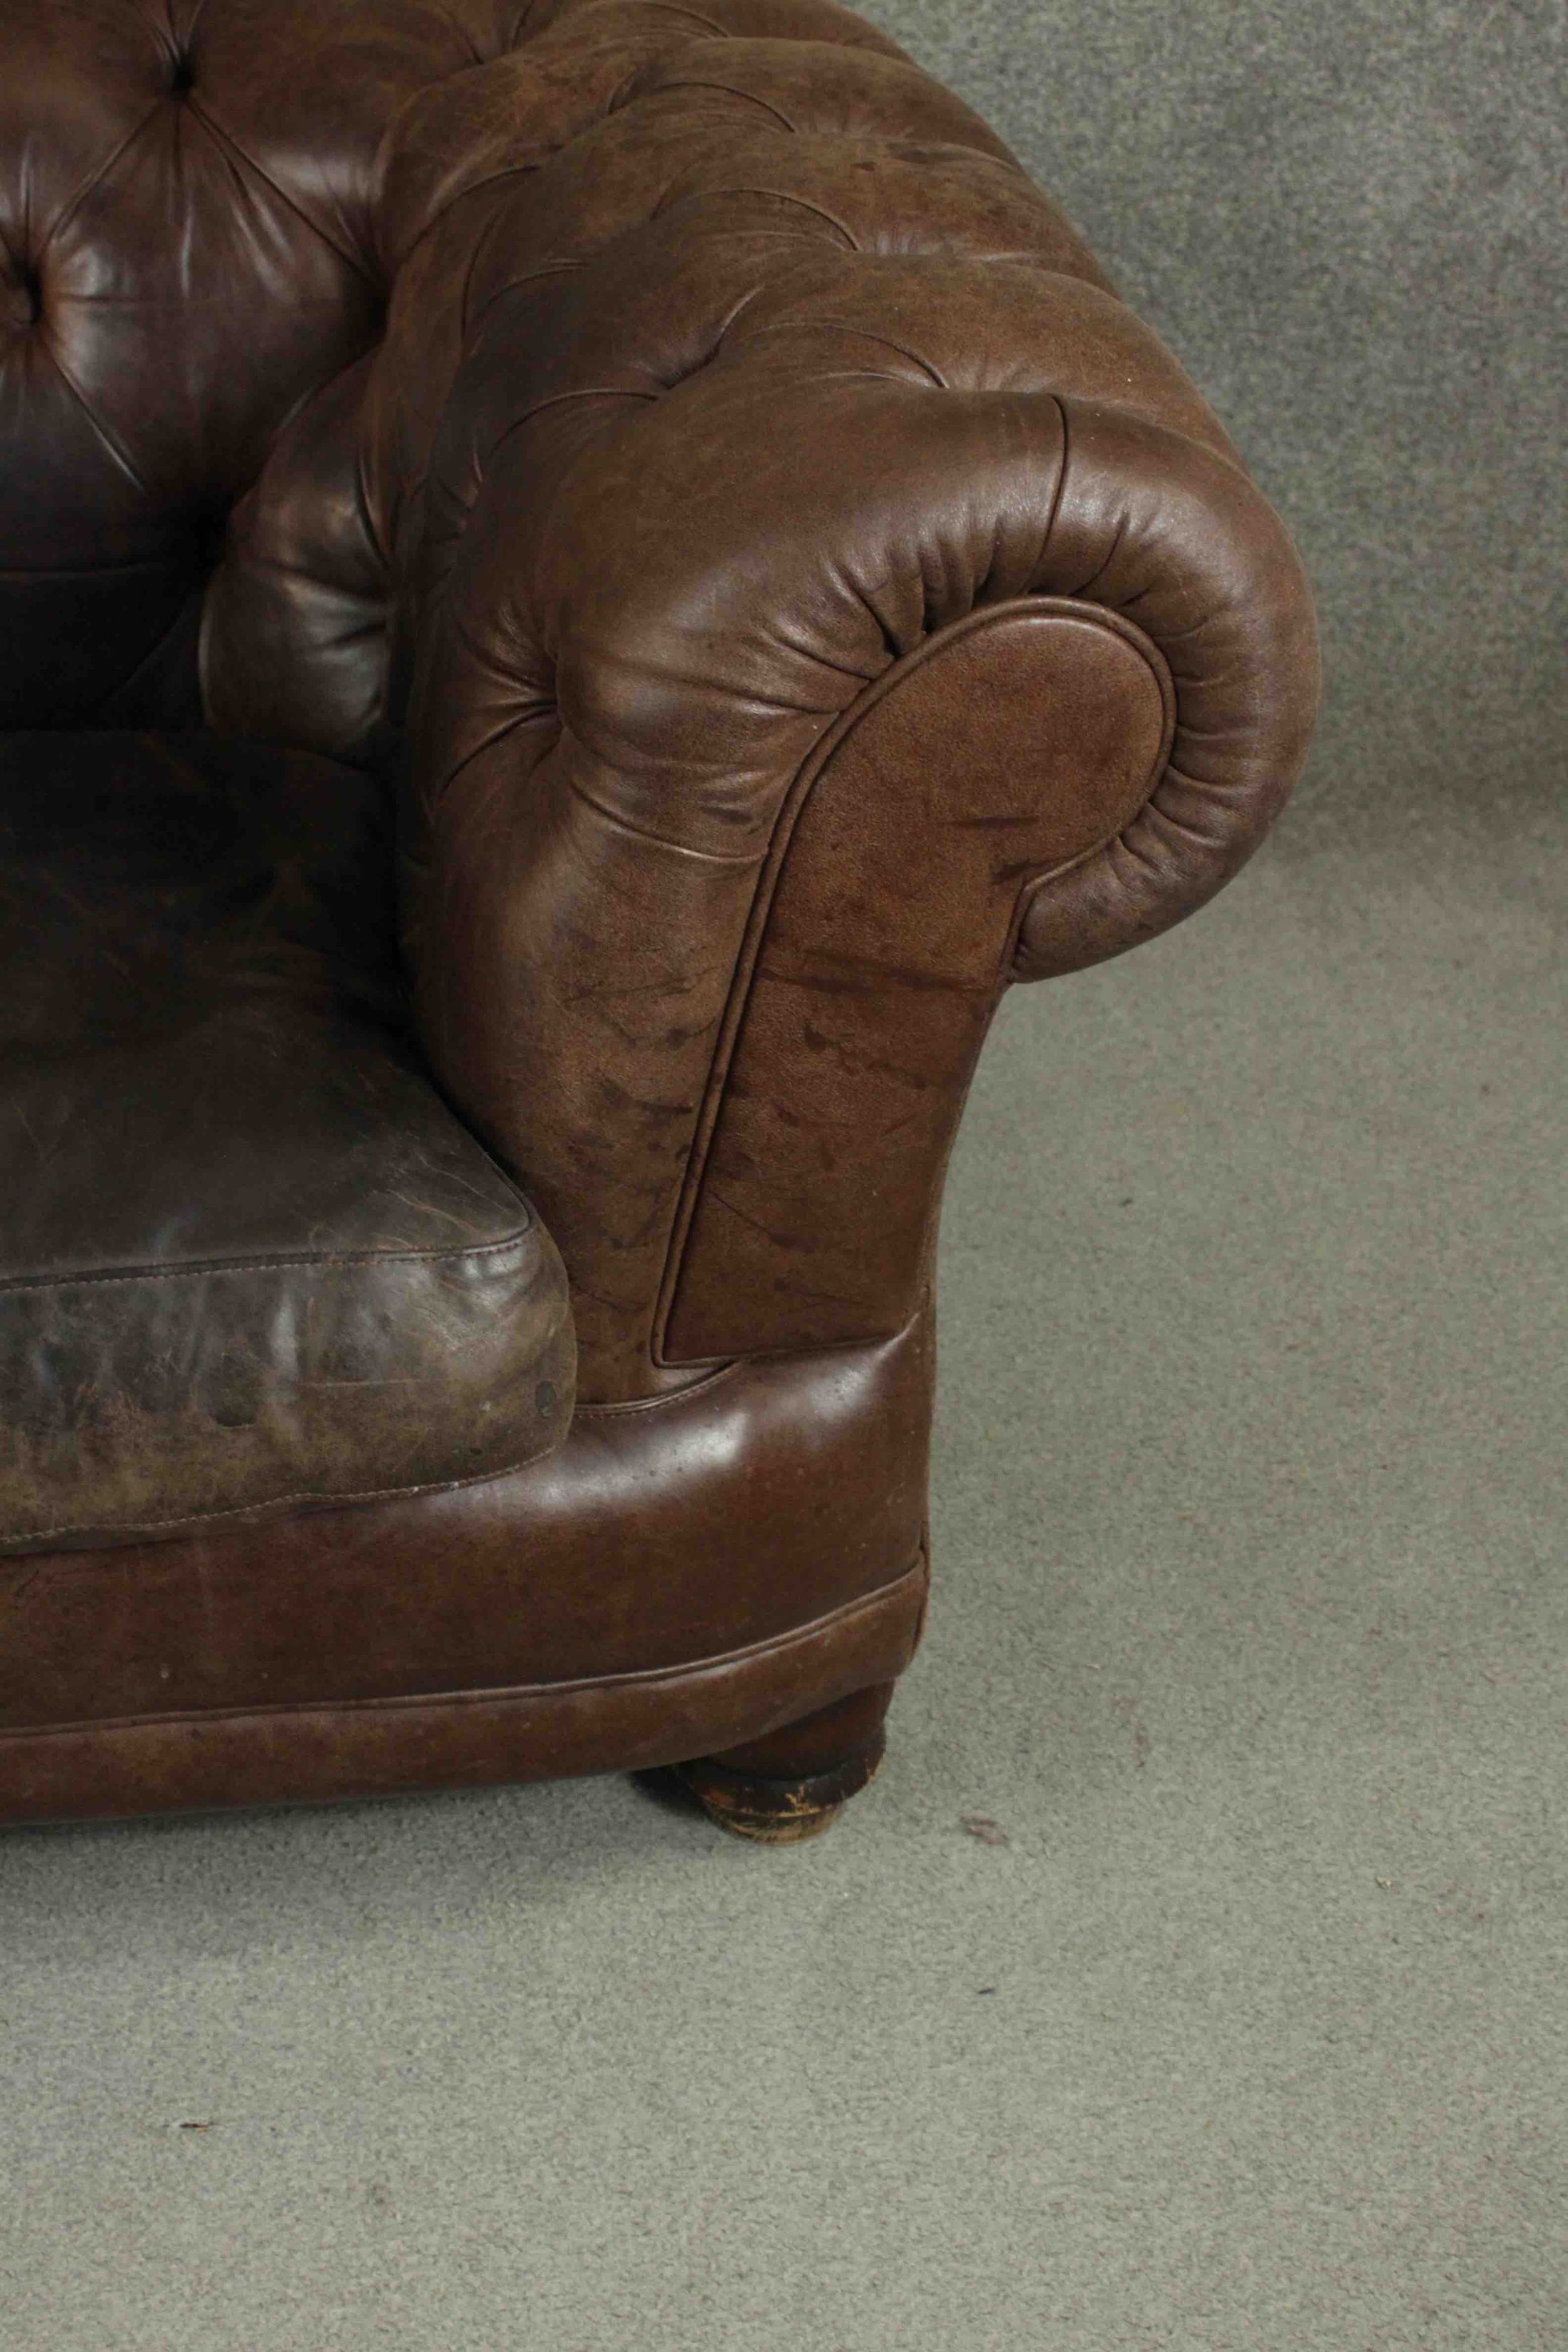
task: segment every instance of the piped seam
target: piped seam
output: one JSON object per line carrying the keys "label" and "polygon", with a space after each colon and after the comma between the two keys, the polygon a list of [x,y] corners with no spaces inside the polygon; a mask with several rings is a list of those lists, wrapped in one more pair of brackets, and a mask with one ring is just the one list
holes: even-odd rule
{"label": "piped seam", "polygon": [[929,1575],[923,1540],[910,1566],[894,1578],[804,1623],[736,1648],[665,1665],[544,1683],[498,1685],[477,1689],[400,1694],[372,1698],[306,1700],[281,1706],[195,1709],[71,1721],[0,1730],[0,1748],[50,1739],[189,1726],[205,1729],[229,1721],[285,1720],[319,1716],[395,1714],[435,1707],[467,1708],[512,1701],[581,1696],[601,1689],[652,1686],[767,1657],[889,1604],[911,1585],[924,1586]]}
{"label": "piped seam", "polygon": [[109,1273],[10,1277],[0,1281],[0,1297],[34,1292],[183,1279],[200,1280],[215,1276],[267,1271],[437,1262],[494,1255],[519,1249],[535,1233],[532,1220],[511,1234],[493,1243],[392,1251],[367,1251],[329,1255],[308,1253],[249,1259],[210,1260],[186,1266],[133,1268]]}

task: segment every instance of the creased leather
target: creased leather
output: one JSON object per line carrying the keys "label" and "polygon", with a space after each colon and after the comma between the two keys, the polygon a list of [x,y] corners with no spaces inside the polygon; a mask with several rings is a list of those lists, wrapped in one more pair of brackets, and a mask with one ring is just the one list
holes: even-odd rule
{"label": "creased leather", "polygon": [[[936,1204],[970,1076],[1009,970],[1027,878],[1116,836],[1142,808],[1167,753],[1173,698],[1166,665],[1142,634],[1074,603],[1033,597],[977,610],[971,623],[927,639],[805,775],[780,819],[732,997],[733,1037],[721,1043],[710,1085],[710,1124],[700,1127],[667,1271],[662,1360],[679,1362],[901,1328],[932,1275]],[[910,838],[918,838],[936,886],[907,889]]]}
{"label": "creased leather", "polygon": [[407,1044],[391,941],[388,854],[380,787],[317,758],[205,738],[34,733],[0,739],[0,1549],[128,1540],[215,1513],[223,1518],[484,1475],[530,1459],[563,1435],[573,1400],[573,1335],[561,1262],[528,1202],[438,1100]]}
{"label": "creased leather", "polygon": [[[0,0],[0,728],[156,729],[7,746],[0,822],[22,828],[8,888],[16,1018],[4,1241],[11,1528],[69,1523],[86,1547],[157,1518],[162,1540],[0,1564],[40,1578],[17,1654],[35,1725],[78,1706],[110,1654],[124,1704],[184,1709],[178,1727],[68,1736],[26,1765],[33,1810],[233,1801],[565,1768],[745,1741],[899,1669],[883,1638],[856,1650],[834,1608],[908,1569],[924,1453],[899,1454],[894,1528],[865,1515],[903,1405],[835,1419],[814,1366],[876,1356],[925,1293],[946,1150],[1000,989],[1122,952],[1200,905],[1256,846],[1300,766],[1317,695],[1310,598],[1288,541],[1190,377],[1115,297],[1079,236],[973,111],[830,0]],[[732,1455],[686,1511],[679,1428],[706,1428],[698,1366],[733,1354],[711,1400],[766,1382],[826,1413],[825,1452],[804,1413],[719,1415]],[[538,1682],[731,1656],[816,1614],[809,1673],[747,1665],[558,1705]],[[395,778],[408,1034],[387,950],[372,814]],[[587,1412],[552,1455],[573,1343],[551,1232],[565,1263]],[[67,1283],[114,1265],[113,1311],[63,1309]],[[296,1504],[436,1483],[446,1490],[300,1516]],[[512,1691],[487,1713],[455,1696],[498,1673]],[[238,1513],[184,1537],[181,1512]]]}
{"label": "creased leather", "polygon": [[0,1561],[0,1728],[183,1712],[327,1705],[670,1670],[768,1642],[896,1581],[923,1549],[933,1352],[929,1312],[905,1332],[880,1345],[739,1364],[654,1402],[578,1413],[561,1449],[510,1475],[444,1491],[116,1550],[83,1550]]}
{"label": "creased leather", "polygon": [[[421,642],[409,762],[408,905],[422,1036],[452,1096],[528,1184],[561,1244],[574,1284],[585,1395],[625,1394],[658,1380],[651,1339],[689,1168],[760,888],[783,810],[825,738],[897,663],[990,606],[1041,595],[1135,624],[1164,661],[1175,688],[1175,759],[1102,862],[1115,875],[1137,866],[1141,832],[1159,838],[1159,868],[1100,920],[1097,870],[1043,887],[1022,934],[1021,969],[1089,962],[1171,923],[1233,871],[1261,835],[1300,761],[1316,691],[1310,605],[1286,538],[1215,433],[1200,439],[1156,421],[1166,394],[1152,356],[1126,407],[1017,383],[939,383],[927,366],[815,315],[729,314],[747,286],[725,239],[695,250],[666,332],[685,357],[716,333],[712,355],[664,393],[632,354],[641,305],[617,264],[622,311],[579,309],[579,341],[562,353],[511,343],[498,303],[468,362],[484,428],[463,446],[449,417],[427,499],[429,536],[470,509]],[[995,778],[1039,772],[1054,697],[1022,677],[974,739]],[[944,877],[918,823],[910,824],[907,866],[886,884],[938,908]],[[1105,297],[1055,282],[1039,298],[1053,317],[1088,304],[1098,340]],[[826,1192],[796,1210],[799,1240],[833,1214]],[[899,1318],[886,1296],[861,1334]],[[895,1214],[923,1221],[932,1202],[910,1199]],[[503,387],[522,422],[502,430]]]}
{"label": "creased leather", "polygon": [[[1316,694],[1310,607],[1291,550],[1192,383],[1108,289],[1086,247],[985,125],[871,27],[819,0],[587,0],[452,12],[426,0],[359,0],[340,10],[221,0],[166,21],[131,0],[0,0],[0,45],[41,108],[48,169],[0,201],[0,237],[17,318],[0,356],[28,488],[0,535],[37,715],[189,702],[193,591],[229,521],[202,634],[202,693],[216,722],[372,763],[410,718],[406,917],[425,1045],[452,1097],[542,1203],[577,1289],[585,1394],[653,1390],[693,1164],[774,826],[823,736],[918,646],[1010,595],[1060,595],[1131,621],[1168,653],[1178,717],[1168,768],[1122,831],[1039,873],[1016,944],[1017,977],[1064,971],[1150,937],[1217,888],[1260,836],[1300,761]],[[1049,712],[1018,695],[984,756],[1025,767]],[[25,560],[45,546],[76,551],[91,632],[61,630],[61,576]],[[836,1213],[808,1191],[792,1219],[799,1243]],[[865,1334],[908,1311],[909,1283],[877,1297]],[[910,1196],[896,1214],[923,1228],[932,1202]]]}

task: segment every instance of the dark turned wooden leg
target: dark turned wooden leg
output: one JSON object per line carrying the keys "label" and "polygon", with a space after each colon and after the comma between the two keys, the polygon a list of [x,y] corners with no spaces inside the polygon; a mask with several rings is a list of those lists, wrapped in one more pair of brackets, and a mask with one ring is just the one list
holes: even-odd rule
{"label": "dark turned wooden leg", "polygon": [[847,1800],[870,1781],[881,1760],[885,1744],[883,1721],[894,1685],[872,1685],[752,1743],[674,1768],[714,1822],[733,1834],[767,1843],[794,1843],[816,1836],[832,1825]]}

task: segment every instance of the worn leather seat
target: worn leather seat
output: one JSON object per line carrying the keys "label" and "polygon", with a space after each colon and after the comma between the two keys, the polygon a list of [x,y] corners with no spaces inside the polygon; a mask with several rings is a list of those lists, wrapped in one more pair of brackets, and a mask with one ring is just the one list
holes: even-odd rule
{"label": "worn leather seat", "polygon": [[371,779],[313,756],[206,736],[32,733],[0,737],[0,1542],[8,1550],[128,1540],[269,1510],[420,1488],[515,1468],[561,1439],[570,1416],[574,1346],[563,1270],[530,1203],[438,1097],[408,1036],[396,961],[384,798]]}
{"label": "worn leather seat", "polygon": [[798,1835],[866,1780],[925,1615],[935,1243],[943,1175],[976,1057],[1003,992],[1123,952],[1195,909],[1244,864],[1287,794],[1310,733],[1317,675],[1310,599],[1289,541],[1194,382],[1118,299],[1074,227],[974,113],[832,0],[0,0],[0,1820],[272,1801],[673,1762],[731,1826]]}

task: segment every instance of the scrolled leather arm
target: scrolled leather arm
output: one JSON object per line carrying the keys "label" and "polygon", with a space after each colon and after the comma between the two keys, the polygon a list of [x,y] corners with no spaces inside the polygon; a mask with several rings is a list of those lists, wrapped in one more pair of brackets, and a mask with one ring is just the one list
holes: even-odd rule
{"label": "scrolled leather arm", "polygon": [[717,1357],[873,1337],[907,1321],[927,1283],[942,1173],[984,1030],[1008,979],[1065,971],[1136,945],[1204,901],[1245,860],[1283,799],[1305,748],[1317,693],[1310,601],[1288,539],[1176,363],[1102,287],[1028,256],[871,250],[769,200],[752,184],[694,189],[567,279],[523,274],[494,294],[449,403],[416,527],[409,852],[411,944],[426,1048],[454,1098],[530,1187],[569,1265],[586,1397],[647,1394]]}

